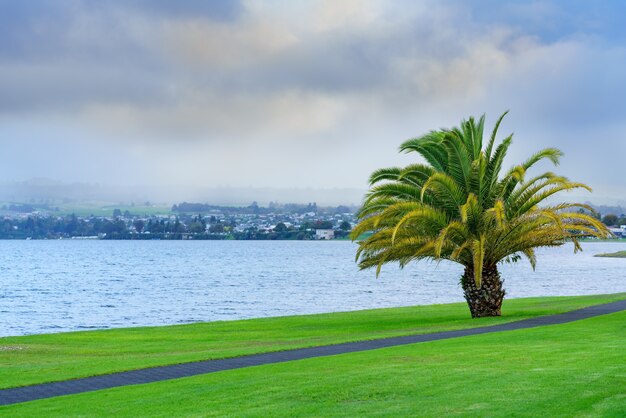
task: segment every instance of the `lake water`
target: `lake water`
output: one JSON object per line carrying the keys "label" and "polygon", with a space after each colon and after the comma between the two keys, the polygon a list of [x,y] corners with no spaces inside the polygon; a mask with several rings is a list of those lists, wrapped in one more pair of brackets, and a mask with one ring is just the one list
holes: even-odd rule
{"label": "lake water", "polygon": [[[314,242],[299,241],[93,241],[64,240],[60,241],[0,241],[0,336],[118,327],[170,324],[338,311],[463,301],[459,280],[463,267],[450,263],[420,262],[401,270],[390,264],[377,280],[373,271],[359,271],[354,262],[355,244],[345,241]],[[583,253],[573,254],[572,245],[539,251],[537,271],[533,272],[526,261],[501,267],[508,297],[613,293],[626,291],[626,259],[594,258],[593,254],[626,250],[626,243],[585,243]]]}

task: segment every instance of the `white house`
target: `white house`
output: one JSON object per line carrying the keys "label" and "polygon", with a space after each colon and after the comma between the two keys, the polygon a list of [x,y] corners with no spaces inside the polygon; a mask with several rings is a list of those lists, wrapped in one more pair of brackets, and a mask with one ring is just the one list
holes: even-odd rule
{"label": "white house", "polygon": [[315,238],[319,240],[320,239],[322,239],[329,240],[334,238],[334,230],[332,229],[316,229],[316,233]]}

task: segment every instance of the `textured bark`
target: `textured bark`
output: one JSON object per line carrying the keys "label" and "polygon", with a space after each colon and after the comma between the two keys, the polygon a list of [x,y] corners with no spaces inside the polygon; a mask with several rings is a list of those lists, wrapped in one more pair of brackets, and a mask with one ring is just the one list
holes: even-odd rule
{"label": "textured bark", "polygon": [[484,267],[482,274],[482,281],[480,289],[477,287],[474,278],[473,267],[466,267],[464,274],[461,279],[461,284],[464,291],[464,295],[467,302],[473,318],[499,316],[501,316],[501,307],[505,292],[502,286],[503,282],[500,277],[497,267]]}

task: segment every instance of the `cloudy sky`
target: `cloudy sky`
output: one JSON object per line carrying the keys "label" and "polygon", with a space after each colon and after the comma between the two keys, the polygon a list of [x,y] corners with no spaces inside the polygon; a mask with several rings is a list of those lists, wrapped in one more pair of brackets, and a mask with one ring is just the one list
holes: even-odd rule
{"label": "cloudy sky", "polygon": [[400,142],[433,129],[455,125],[464,117],[486,113],[489,126],[503,110],[511,109],[501,133],[515,132],[510,164],[545,146],[557,146],[566,153],[558,172],[591,185],[597,191],[590,199],[599,202],[626,201],[624,165],[626,154],[626,7],[619,1],[394,1],[358,0],[282,1],[0,0],[0,181],[19,181],[35,177],[126,186],[151,185],[190,191],[207,185],[240,187],[365,188],[368,174],[377,167],[407,164],[416,158],[396,153]]}

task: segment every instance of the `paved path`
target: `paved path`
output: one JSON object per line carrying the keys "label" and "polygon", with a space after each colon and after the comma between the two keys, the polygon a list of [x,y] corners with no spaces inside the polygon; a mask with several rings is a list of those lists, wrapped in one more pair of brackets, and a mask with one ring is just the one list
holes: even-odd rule
{"label": "paved path", "polygon": [[626,299],[606,304],[597,305],[560,314],[538,317],[499,325],[427,334],[393,337],[367,341],[353,342],[252,355],[230,358],[195,362],[149,368],[56,382],[0,390],[0,405],[6,405],[34,400],[130,385],[149,383],[253,366],[363,351],[409,344],[474,335],[536,327],[540,326],[566,323],[592,317],[626,310]]}

